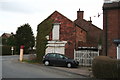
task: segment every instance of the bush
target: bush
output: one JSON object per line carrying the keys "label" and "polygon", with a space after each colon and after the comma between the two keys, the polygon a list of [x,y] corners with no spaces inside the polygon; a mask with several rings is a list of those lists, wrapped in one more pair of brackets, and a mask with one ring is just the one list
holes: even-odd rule
{"label": "bush", "polygon": [[118,74],[120,74],[120,71],[117,70],[120,70],[120,61],[113,59],[110,58],[105,56],[99,56],[97,57],[93,60],[92,69],[94,77],[99,78],[118,78],[119,77]]}
{"label": "bush", "polygon": [[11,46],[2,46],[2,55],[11,55]]}
{"label": "bush", "polygon": [[42,62],[42,59],[45,54],[45,51],[47,47],[46,48],[47,43],[47,39],[46,36],[48,36],[52,30],[53,26],[52,27],[53,23],[53,20],[49,20],[47,19],[43,21],[43,22],[38,25],[37,29],[38,33],[37,31],[36,44],[36,50],[37,60],[41,62]]}
{"label": "bush", "polygon": [[[3,45],[2,48],[2,55],[12,55],[11,47],[13,46],[9,46]],[[15,46],[14,49],[14,53],[15,55],[16,48]]]}

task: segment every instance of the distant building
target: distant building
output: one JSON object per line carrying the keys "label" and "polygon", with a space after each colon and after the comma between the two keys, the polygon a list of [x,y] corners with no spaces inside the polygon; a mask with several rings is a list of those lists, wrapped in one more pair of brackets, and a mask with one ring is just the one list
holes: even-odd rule
{"label": "distant building", "polygon": [[120,0],[105,0],[103,7],[103,54],[110,57],[114,58],[118,58],[118,55],[120,60]]}
{"label": "distant building", "polygon": [[[82,10],[81,12],[80,9],[77,13],[77,17],[78,16],[76,20],[74,21],[72,21],[57,11],[53,12],[48,18],[45,19],[50,20],[50,19],[54,20],[53,25],[53,29],[51,33],[47,36],[48,40],[47,49],[46,48],[46,53],[52,53],[52,52],[64,54],[69,57],[72,58],[74,58],[74,50],[77,50],[79,46],[80,47],[84,47],[85,45],[90,46],[96,45],[94,46],[97,47],[98,47],[99,42],[102,32],[102,30],[94,25],[93,26],[92,21],[87,21],[83,19],[84,14]],[[82,44],[84,45],[81,45]]]}
{"label": "distant building", "polygon": [[13,35],[8,33],[4,33],[0,36],[3,38],[8,38]]}
{"label": "distant building", "polygon": [[87,32],[86,41],[85,43],[84,43],[80,41],[79,42],[78,46],[89,47],[87,46],[92,47],[98,47],[99,44],[101,47],[102,43],[102,29],[101,29],[96,26],[92,24],[92,22],[91,17],[89,21],[86,21],[84,18],[84,11],[79,11],[81,10],[77,11],[77,18],[74,22],[74,23],[82,28]]}
{"label": "distant building", "polygon": [[1,35],[2,41],[2,45],[7,45],[8,40],[7,39],[13,35],[13,33],[9,34],[11,33],[4,33]]}

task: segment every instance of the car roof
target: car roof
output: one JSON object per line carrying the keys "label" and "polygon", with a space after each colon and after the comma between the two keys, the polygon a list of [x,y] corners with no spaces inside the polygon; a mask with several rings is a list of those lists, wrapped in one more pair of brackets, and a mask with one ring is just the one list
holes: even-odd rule
{"label": "car roof", "polygon": [[46,53],[49,54],[61,54],[59,53]]}

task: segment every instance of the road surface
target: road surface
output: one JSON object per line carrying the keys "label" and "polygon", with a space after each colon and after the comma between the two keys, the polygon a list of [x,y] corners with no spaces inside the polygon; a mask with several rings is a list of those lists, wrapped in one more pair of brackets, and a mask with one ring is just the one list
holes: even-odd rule
{"label": "road surface", "polygon": [[66,72],[54,69],[54,68],[51,67],[53,66],[45,66],[41,64],[31,64],[23,62],[19,62],[19,60],[18,62],[19,56],[15,55],[13,56],[3,56],[1,60],[0,58],[1,61],[2,59],[2,78],[86,78],[83,76],[79,75]]}

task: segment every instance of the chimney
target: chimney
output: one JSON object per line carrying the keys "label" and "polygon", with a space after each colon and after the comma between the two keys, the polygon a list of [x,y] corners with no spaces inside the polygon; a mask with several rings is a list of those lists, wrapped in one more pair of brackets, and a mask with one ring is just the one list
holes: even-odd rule
{"label": "chimney", "polygon": [[90,16],[90,20],[88,22],[92,24],[92,20]]}
{"label": "chimney", "polygon": [[80,11],[80,8],[78,12],[77,10],[77,19],[83,19],[84,13],[84,11]]}

